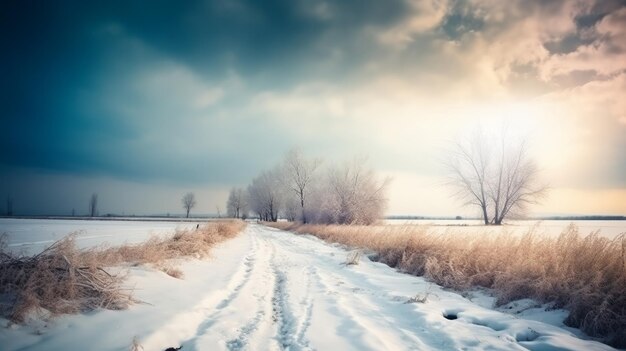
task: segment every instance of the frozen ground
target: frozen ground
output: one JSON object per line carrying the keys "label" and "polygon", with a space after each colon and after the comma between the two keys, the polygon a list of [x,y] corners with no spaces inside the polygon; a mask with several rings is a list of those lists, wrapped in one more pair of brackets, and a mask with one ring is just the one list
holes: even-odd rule
{"label": "frozen ground", "polygon": [[544,233],[555,236],[560,234],[565,228],[571,224],[576,225],[579,229],[580,234],[584,236],[592,232],[599,231],[602,236],[612,239],[622,233],[626,233],[626,221],[580,220],[526,220],[508,221],[505,225],[499,226],[485,226],[478,220],[386,220],[385,223],[395,225],[418,225],[429,226],[433,230],[451,233],[478,233],[483,234],[487,232],[497,233],[501,231],[507,231],[513,233],[525,233],[531,228],[535,227],[537,233]]}
{"label": "frozen ground", "polygon": [[[580,338],[580,333],[561,324],[565,311],[546,311],[530,301],[520,301],[510,306],[517,314],[502,313],[491,308],[492,300],[480,293],[471,294],[470,299],[442,289],[420,278],[399,273],[383,264],[370,262],[365,256],[358,265],[345,266],[347,251],[309,236],[299,236],[251,223],[241,235],[218,246],[209,261],[190,260],[181,264],[186,278],[180,281],[161,272],[139,267],[130,268],[130,286],[137,286],[135,296],[146,302],[124,311],[101,311],[83,315],[65,316],[50,322],[0,329],[0,344],[4,350],[128,350],[134,337],[147,350],[159,350],[182,345],[182,350],[545,350],[611,350],[609,346]],[[406,303],[412,296],[427,297],[425,302]]]}
{"label": "frozen ground", "polygon": [[32,254],[37,253],[54,242],[71,233],[76,233],[76,241],[78,246],[83,248],[105,243],[112,245],[117,245],[125,243],[135,243],[144,241],[153,235],[173,234],[176,229],[194,228],[198,223],[207,222],[183,222],[161,221],[93,220],[29,219],[0,218],[0,234],[4,233],[8,234],[8,245],[10,250]]}

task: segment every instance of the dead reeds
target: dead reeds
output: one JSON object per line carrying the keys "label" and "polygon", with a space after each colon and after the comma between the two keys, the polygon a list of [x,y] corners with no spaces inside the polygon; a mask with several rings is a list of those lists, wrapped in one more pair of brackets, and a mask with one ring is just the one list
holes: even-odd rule
{"label": "dead reeds", "polygon": [[77,248],[75,244],[75,235],[69,235],[35,256],[20,256],[8,250],[4,238],[0,238],[0,314],[14,323],[24,322],[31,313],[38,313],[39,317],[82,312],[100,308],[109,309],[124,309],[134,302],[130,290],[123,288],[125,274],[111,273],[110,266],[150,264],[179,279],[183,273],[169,263],[170,259],[192,256],[198,258],[205,257],[216,243],[232,238],[244,228],[245,224],[240,221],[222,221],[208,223],[197,230],[178,231],[171,237],[154,237],[143,243],[113,247],[99,247],[83,250]]}

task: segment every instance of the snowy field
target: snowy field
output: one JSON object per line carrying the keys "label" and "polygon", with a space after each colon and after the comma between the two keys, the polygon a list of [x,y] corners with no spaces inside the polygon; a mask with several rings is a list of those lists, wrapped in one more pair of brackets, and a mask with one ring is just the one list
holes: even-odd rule
{"label": "snowy field", "polygon": [[[180,221],[161,221],[153,219],[131,220],[75,220],[53,219],[24,219],[0,218],[0,234],[4,233],[8,234],[8,245],[10,250],[30,254],[39,252],[57,240],[71,233],[75,233],[77,245],[82,248],[103,244],[116,245],[127,243],[135,243],[144,241],[153,235],[173,234],[175,230],[195,228],[198,223],[205,223],[208,219],[200,219],[196,222]],[[571,223],[575,224],[583,236],[598,230],[600,235],[611,238],[626,232],[626,221],[558,221],[554,220],[534,221],[513,221],[498,227],[480,225],[480,221],[472,220],[386,220],[385,224],[398,225],[422,225],[443,233],[460,233],[475,232],[476,234],[495,233],[506,231],[513,233],[525,233],[535,225],[538,233],[546,233],[552,235],[558,235]]]}
{"label": "snowy field", "polygon": [[397,225],[417,225],[430,226],[434,230],[451,233],[459,232],[462,233],[475,233],[479,234],[487,232],[498,233],[502,231],[506,231],[512,233],[525,233],[530,229],[534,227],[537,233],[544,233],[553,236],[558,236],[568,225],[573,224],[577,226],[581,235],[585,235],[597,231],[603,236],[612,239],[622,233],[626,233],[626,221],[611,220],[607,221],[601,220],[527,220],[507,221],[505,225],[499,226],[485,226],[478,220],[395,220],[386,220],[384,224]]}
{"label": "snowy field", "polygon": [[71,233],[76,233],[76,242],[79,247],[84,248],[101,244],[118,245],[125,243],[135,243],[144,241],[153,235],[173,234],[178,229],[188,229],[195,228],[198,223],[206,222],[206,219],[199,222],[184,222],[145,220],[138,221],[132,220],[70,220],[48,219],[24,219],[0,218],[0,234],[4,233],[8,234],[8,247],[11,251],[32,254],[39,252],[54,242]]}
{"label": "snowy field", "polygon": [[[347,250],[309,236],[299,236],[251,223],[239,237],[216,246],[209,261],[190,260],[182,263],[185,280],[175,279],[162,272],[142,267],[131,267],[128,286],[136,288],[135,297],[145,302],[123,311],[102,311],[81,315],[63,316],[52,321],[0,329],[0,343],[2,350],[76,350],[87,344],[89,350],[128,350],[134,338],[148,351],[181,346],[183,351],[200,350],[556,350],[613,350],[604,344],[588,340],[577,330],[566,327],[561,323],[567,312],[560,310],[547,311],[531,301],[519,301],[499,310],[492,309],[493,299],[477,292],[464,296],[443,289],[418,277],[403,274],[383,264],[369,261],[365,256],[358,265],[345,266]],[[426,297],[425,302],[406,303],[410,297]]]}

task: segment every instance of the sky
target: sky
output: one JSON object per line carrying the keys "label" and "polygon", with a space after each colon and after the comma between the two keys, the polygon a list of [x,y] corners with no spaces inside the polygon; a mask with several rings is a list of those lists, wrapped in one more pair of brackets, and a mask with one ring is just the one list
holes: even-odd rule
{"label": "sky", "polygon": [[[13,1],[0,4],[0,151],[0,198],[12,197],[14,214],[86,214],[91,193],[99,193],[99,213],[140,214],[182,213],[180,199],[186,191],[195,191],[198,203],[195,213],[223,212],[229,187],[247,185],[256,174],[275,165],[293,146],[330,164],[356,155],[368,157],[371,166],[390,178],[388,214],[442,215],[472,215],[475,211],[462,206],[446,185],[442,160],[450,143],[464,138],[474,129],[502,126],[528,141],[529,148],[551,190],[543,202],[530,208],[531,214],[626,214],[626,1],[605,0],[563,1],[495,0],[407,0],[157,1]],[[0,212],[6,209],[5,201],[0,201]]]}

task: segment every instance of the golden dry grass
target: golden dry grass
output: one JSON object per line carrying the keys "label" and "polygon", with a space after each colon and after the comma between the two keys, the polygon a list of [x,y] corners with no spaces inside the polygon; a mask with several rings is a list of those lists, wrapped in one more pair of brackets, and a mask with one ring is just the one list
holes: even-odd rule
{"label": "golden dry grass", "polygon": [[123,288],[124,274],[110,274],[105,268],[127,264],[133,265],[150,264],[176,278],[182,278],[182,271],[172,266],[167,260],[189,256],[204,258],[215,244],[236,236],[246,225],[241,221],[220,221],[207,223],[197,230],[178,231],[170,237],[154,237],[143,243],[113,247],[98,247],[82,251],[75,246],[75,235],[69,235],[35,256],[18,256],[7,250],[5,238],[0,241],[0,314],[12,321],[18,323],[23,322],[31,312],[40,312],[52,315],[83,312],[99,308],[112,309],[123,309],[128,307],[133,301],[129,290]]}
{"label": "golden dry grass", "polygon": [[597,231],[584,236],[572,224],[557,237],[540,234],[533,229],[522,235],[516,235],[503,232],[499,234],[488,233],[484,235],[455,233],[438,233],[425,226],[401,226],[389,225],[371,226],[303,225],[278,222],[269,225],[282,229],[313,235],[327,241],[375,251],[380,261],[414,275],[423,276],[442,286],[459,290],[477,287],[492,288],[500,305],[520,298],[532,298],[542,302],[553,302],[555,307],[568,309],[570,313],[565,323],[570,326],[578,327],[590,335],[599,337],[613,346],[626,347],[626,232],[612,240],[601,236]]}

